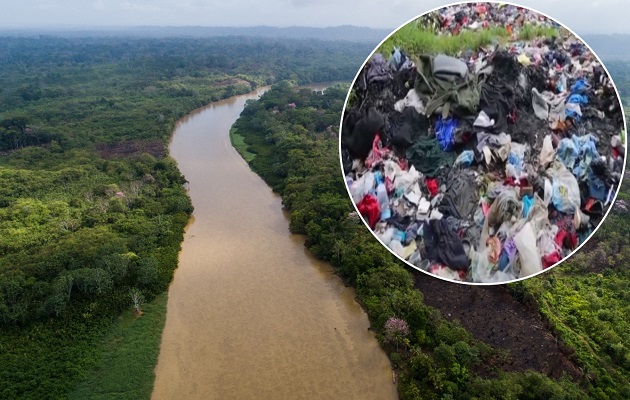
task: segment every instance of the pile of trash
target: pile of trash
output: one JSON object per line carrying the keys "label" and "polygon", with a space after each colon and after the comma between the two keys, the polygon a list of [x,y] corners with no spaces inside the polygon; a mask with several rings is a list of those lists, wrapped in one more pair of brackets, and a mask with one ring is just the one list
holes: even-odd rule
{"label": "pile of trash", "polygon": [[423,26],[439,34],[457,35],[464,30],[474,31],[498,26],[505,27],[508,34],[514,33],[527,24],[535,26],[540,26],[554,28],[562,28],[558,23],[533,10],[523,7],[509,4],[478,2],[472,3],[456,4],[442,8],[422,16],[419,21]]}
{"label": "pile of trash", "polygon": [[[610,207],[622,177],[626,151],[623,114],[614,85],[597,59],[582,42],[567,32],[558,36],[519,41],[513,39],[478,49],[466,49],[455,57],[444,54],[409,54],[397,47],[389,57],[377,53],[365,64],[351,90],[353,95],[344,112],[340,138],[342,161],[348,189],[359,213],[380,240],[402,259],[422,270],[450,280],[488,283],[505,282],[535,274],[558,263],[588,238]],[[459,4],[433,13],[437,34],[456,34],[466,29],[483,29],[501,24],[515,34],[526,23],[555,24],[534,12],[511,12],[497,16],[501,9],[489,3]],[[519,10],[514,5],[504,10]]]}

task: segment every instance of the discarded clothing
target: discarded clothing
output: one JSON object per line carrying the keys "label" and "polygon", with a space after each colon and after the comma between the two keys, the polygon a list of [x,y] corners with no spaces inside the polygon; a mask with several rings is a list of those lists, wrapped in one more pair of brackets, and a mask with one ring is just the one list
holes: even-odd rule
{"label": "discarded clothing", "polygon": [[417,170],[430,177],[434,177],[440,169],[449,166],[451,166],[455,158],[454,154],[452,153],[443,152],[435,139],[430,137],[420,137],[407,151],[406,155],[411,164],[415,166]]}
{"label": "discarded clothing", "polygon": [[436,137],[440,145],[440,148],[444,151],[452,151],[454,146],[455,140],[455,130],[457,129],[459,122],[458,120],[454,118],[442,119],[442,117],[438,117],[437,119],[435,128],[436,132]]}
{"label": "discarded clothing", "polygon": [[440,9],[414,22],[441,34],[455,36],[465,29],[478,30],[501,25],[511,37],[480,48],[463,49],[459,54],[406,54],[402,48],[394,48],[387,63],[382,56],[374,55],[359,74],[343,118],[341,137],[342,164],[350,194],[360,213],[379,239],[400,257],[420,269],[448,279],[495,283],[527,277],[559,262],[588,237],[601,220],[615,195],[624,168],[625,140],[622,111],[609,78],[585,45],[570,35],[522,40],[519,31],[526,24],[555,28],[553,21],[512,5],[460,4]]}

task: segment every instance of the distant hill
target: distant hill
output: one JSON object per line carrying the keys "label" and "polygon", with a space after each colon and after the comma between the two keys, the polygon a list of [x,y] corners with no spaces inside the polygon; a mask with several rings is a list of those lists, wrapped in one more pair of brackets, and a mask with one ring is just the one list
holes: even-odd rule
{"label": "distant hill", "polygon": [[310,27],[286,27],[282,28],[265,26],[247,27],[210,27],[196,26],[184,27],[152,26],[130,27],[101,27],[93,29],[75,28],[23,29],[0,29],[0,36],[24,36],[49,35],[65,37],[90,37],[97,36],[120,37],[149,37],[153,38],[172,37],[188,37],[197,38],[223,36],[249,36],[283,38],[309,38],[323,40],[371,43],[375,46],[391,32],[391,30],[366,28],[347,25],[322,28]]}
{"label": "distant hill", "polygon": [[630,60],[630,34],[613,34],[609,35],[601,34],[590,34],[581,36],[584,40],[595,52],[603,61],[611,60]]}

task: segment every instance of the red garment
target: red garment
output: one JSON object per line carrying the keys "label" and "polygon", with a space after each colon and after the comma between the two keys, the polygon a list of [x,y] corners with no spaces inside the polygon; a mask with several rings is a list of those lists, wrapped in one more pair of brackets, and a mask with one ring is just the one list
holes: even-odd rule
{"label": "red garment", "polygon": [[567,231],[561,228],[558,232],[554,240],[557,245],[562,248],[563,247],[570,249],[574,249],[577,245],[578,238],[576,234]]}
{"label": "red garment", "polygon": [[439,187],[437,179],[429,178],[425,178],[425,184],[432,197],[437,195],[439,191]]}
{"label": "red garment", "polygon": [[384,156],[389,154],[391,151],[386,147],[380,147],[381,143],[379,134],[377,133],[375,136],[372,147],[372,150],[366,159],[365,163],[366,167],[370,168],[374,165],[382,161]]}
{"label": "red garment", "polygon": [[545,269],[555,264],[561,260],[560,254],[558,252],[554,252],[552,253],[547,255],[542,258],[542,261],[543,269]]}
{"label": "red garment", "polygon": [[374,195],[368,194],[363,197],[363,198],[357,205],[358,210],[363,217],[366,218],[372,230],[380,218],[380,207],[377,199]]}
{"label": "red garment", "polygon": [[617,158],[621,155],[620,151],[616,148],[613,148],[612,151],[613,154],[613,158]]}

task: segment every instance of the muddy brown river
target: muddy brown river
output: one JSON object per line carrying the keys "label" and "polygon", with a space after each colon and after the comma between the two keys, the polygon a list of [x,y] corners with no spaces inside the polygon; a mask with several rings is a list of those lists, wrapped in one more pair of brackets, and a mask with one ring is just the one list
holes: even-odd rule
{"label": "muddy brown river", "polygon": [[354,299],[354,290],[345,287],[328,264],[317,261],[304,249],[302,237],[290,234],[280,198],[252,171],[231,145],[228,132],[244,107],[246,100],[258,98],[267,88],[260,88],[254,92],[214,103],[183,118],[176,127],[169,150],[189,182],[189,191],[195,210],[186,232],[174,280],[170,287],[166,322],[157,366],[153,399],[391,399],[397,398],[389,362],[370,330],[367,316]]}

